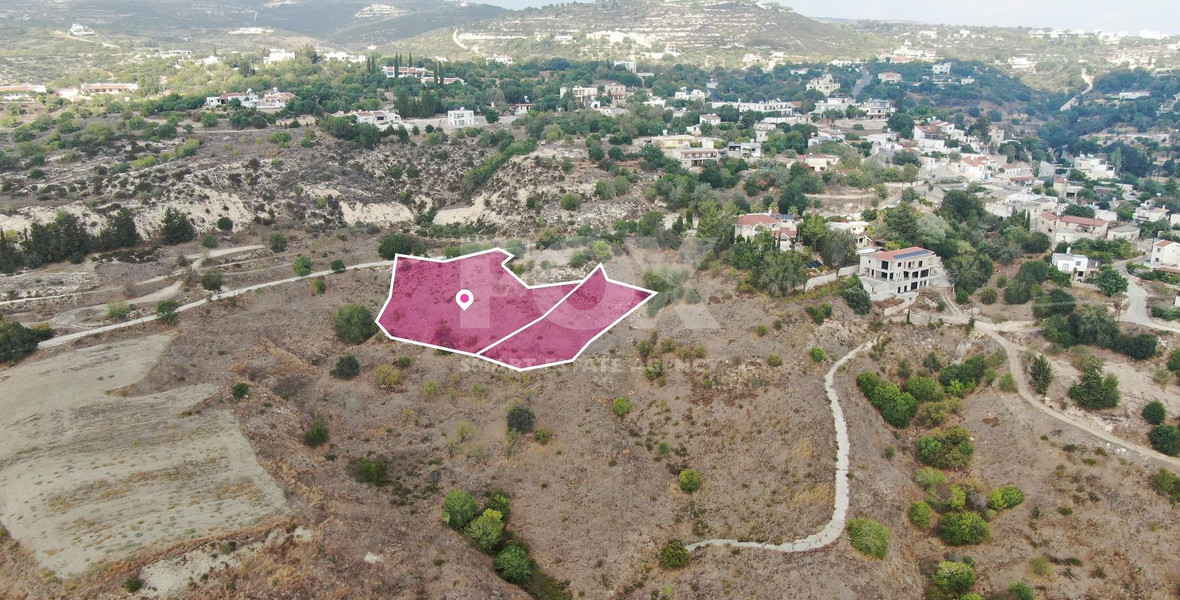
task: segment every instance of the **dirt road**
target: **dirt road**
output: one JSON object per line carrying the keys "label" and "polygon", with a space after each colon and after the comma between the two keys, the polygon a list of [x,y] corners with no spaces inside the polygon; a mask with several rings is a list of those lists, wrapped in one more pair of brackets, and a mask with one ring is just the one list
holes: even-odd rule
{"label": "dirt road", "polygon": [[835,427],[837,446],[835,470],[835,488],[833,514],[831,518],[820,531],[804,538],[781,544],[772,544],[725,539],[704,540],[685,546],[691,551],[708,546],[725,546],[771,550],[785,553],[806,552],[824,547],[839,539],[845,527],[850,500],[849,481],[848,475],[850,445],[846,422],[835,385],[835,377],[841,367],[859,353],[871,347],[877,340],[870,340],[845,355],[833,364],[825,376],[825,386]]}

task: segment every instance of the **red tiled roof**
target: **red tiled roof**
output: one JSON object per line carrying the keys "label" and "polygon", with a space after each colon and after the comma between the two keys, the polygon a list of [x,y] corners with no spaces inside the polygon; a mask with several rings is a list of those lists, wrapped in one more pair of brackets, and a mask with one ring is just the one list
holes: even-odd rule
{"label": "red tiled roof", "polygon": [[934,254],[930,250],[915,246],[912,247],[890,251],[882,252],[878,252],[871,255],[874,258],[881,260],[893,260],[899,256],[915,252],[923,252],[927,254]]}
{"label": "red tiled roof", "polygon": [[1088,218],[1068,215],[1064,216],[1058,216],[1048,212],[1043,212],[1040,218],[1050,221],[1060,221],[1083,226],[1100,227],[1106,226],[1110,223],[1104,220]]}
{"label": "red tiled roof", "polygon": [[737,219],[736,224],[740,225],[753,226],[764,224],[768,225],[780,222],[779,220],[769,215],[761,214],[746,214]]}
{"label": "red tiled roof", "polygon": [[1158,240],[1154,245],[1154,247],[1163,248],[1176,243],[1170,240]]}

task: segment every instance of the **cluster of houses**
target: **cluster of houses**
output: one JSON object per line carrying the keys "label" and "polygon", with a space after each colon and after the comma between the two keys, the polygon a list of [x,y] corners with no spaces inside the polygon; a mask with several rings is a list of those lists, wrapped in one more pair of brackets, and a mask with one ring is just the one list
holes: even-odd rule
{"label": "cluster of houses", "polygon": [[242,107],[253,108],[262,112],[278,112],[284,110],[289,102],[295,98],[295,94],[288,92],[280,92],[276,88],[264,93],[260,96],[249,88],[246,92],[234,92],[213,96],[206,97],[204,108],[212,110],[227,107],[236,102]]}

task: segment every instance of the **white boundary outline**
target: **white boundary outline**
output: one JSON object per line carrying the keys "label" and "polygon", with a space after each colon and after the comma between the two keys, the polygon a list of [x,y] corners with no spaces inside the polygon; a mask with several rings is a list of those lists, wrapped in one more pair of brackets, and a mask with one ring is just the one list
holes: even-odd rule
{"label": "white boundary outline", "polygon": [[[571,363],[577,360],[591,344],[658,294],[655,291],[612,279],[606,273],[602,262],[582,280],[552,283],[530,286],[512,271],[506,264],[516,256],[498,246],[490,249],[447,259],[443,259],[399,254],[395,255],[390,284],[390,292],[377,317],[374,321],[389,339],[481,359],[519,372]],[[499,265],[506,272],[513,277],[526,289],[530,290],[575,284],[574,288],[536,319],[482,349],[477,354],[392,335],[380,322],[381,316],[385,314],[392,300],[393,288],[396,279],[397,263],[402,258],[437,263],[448,263],[494,252],[498,252],[507,256]],[[598,271],[602,271],[603,278],[608,282],[638,291],[647,292],[648,296],[585,342],[572,358],[560,361],[520,367],[496,360],[482,354],[544,319],[554,310],[560,306]]]}

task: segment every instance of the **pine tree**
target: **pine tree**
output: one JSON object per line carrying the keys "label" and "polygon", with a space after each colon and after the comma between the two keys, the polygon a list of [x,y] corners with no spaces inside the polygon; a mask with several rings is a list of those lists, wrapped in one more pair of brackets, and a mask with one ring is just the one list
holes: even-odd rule
{"label": "pine tree", "polygon": [[1044,355],[1038,355],[1030,367],[1030,373],[1033,383],[1034,389],[1038,394],[1043,395],[1046,393],[1054,377],[1051,364]]}
{"label": "pine tree", "polygon": [[17,247],[15,242],[7,238],[2,230],[0,230],[0,273],[13,273],[24,265],[24,256]]}

